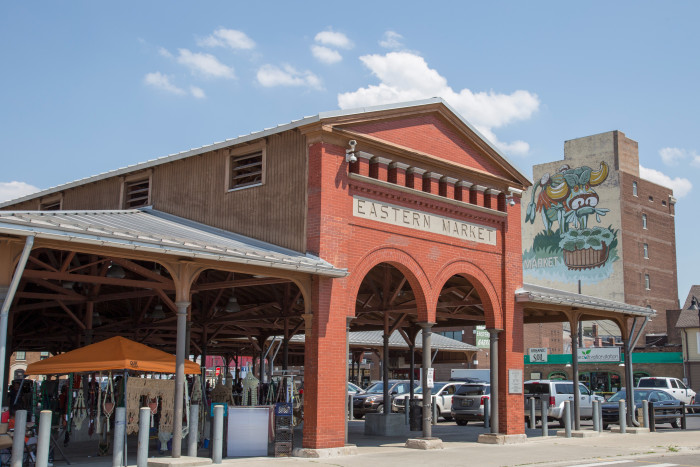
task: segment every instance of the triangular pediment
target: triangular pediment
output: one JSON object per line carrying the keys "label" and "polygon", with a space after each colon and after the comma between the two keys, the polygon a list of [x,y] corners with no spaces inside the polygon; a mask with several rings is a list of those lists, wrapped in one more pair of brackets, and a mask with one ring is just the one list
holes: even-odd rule
{"label": "triangular pediment", "polygon": [[375,144],[385,145],[387,150],[392,147],[420,156],[425,155],[432,159],[441,160],[487,176],[500,179],[516,185],[529,186],[531,181],[487,140],[443,102],[439,100],[434,103],[390,109],[346,115],[330,119],[335,121],[327,122],[335,131]]}

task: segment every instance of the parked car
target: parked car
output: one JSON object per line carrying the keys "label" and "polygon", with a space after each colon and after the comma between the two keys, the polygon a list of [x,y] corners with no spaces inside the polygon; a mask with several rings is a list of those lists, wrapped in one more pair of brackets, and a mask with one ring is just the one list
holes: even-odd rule
{"label": "parked car", "polygon": [[[654,402],[655,407],[663,406],[671,409],[661,412],[655,412],[656,423],[670,423],[673,428],[679,428],[681,423],[680,413],[681,401],[675,398],[671,395],[663,390],[649,389],[634,389],[634,399],[635,409],[640,409],[643,405],[642,401],[646,400],[650,402]],[[626,390],[622,389],[608,399],[607,403],[602,404],[603,429],[607,429],[610,424],[615,424],[619,423],[619,400],[625,400],[626,394]]]}
{"label": "parked car", "polygon": [[[384,386],[382,381],[373,384],[366,389],[364,393],[353,395],[353,414],[356,419],[362,419],[366,413],[383,413],[385,409],[384,404],[383,392]],[[410,383],[408,380],[389,380],[389,393],[393,396],[399,396],[409,393]]]}
{"label": "parked car", "polygon": [[[435,382],[430,395],[434,396],[438,409],[438,416],[442,416],[446,420],[452,420],[451,409],[454,392],[463,384],[460,382]],[[392,402],[392,411],[404,413],[410,393],[395,398]],[[421,400],[423,396],[422,391],[422,387],[418,387],[414,392],[414,399]]]}
{"label": "parked car", "polygon": [[688,404],[694,404],[696,393],[685,385],[681,380],[671,377],[641,377],[637,385],[638,388],[656,389],[664,391],[670,394],[675,398],[680,400]]}
{"label": "parked car", "polygon": [[353,383],[349,382],[347,382],[347,387],[348,395],[351,397],[357,394],[361,394],[365,391],[360,387]]}
{"label": "parked car", "polygon": [[[532,380],[524,382],[525,412],[526,423],[529,423],[530,403],[530,398],[534,397],[539,400],[543,397],[547,397],[549,406],[547,416],[547,420],[555,420],[559,422],[560,426],[564,426],[564,403],[567,399],[572,402],[572,409],[573,411],[574,390],[573,381],[557,380]],[[579,405],[581,419],[592,419],[592,400],[604,401],[603,396],[593,395],[585,385],[579,382],[580,400]],[[541,418],[540,402],[536,402],[536,417]]]}
{"label": "parked car", "polygon": [[451,415],[454,419],[457,425],[463,426],[467,425],[469,421],[484,421],[485,407],[490,405],[490,384],[485,382],[475,382],[463,384],[459,386],[452,399],[452,404]]}

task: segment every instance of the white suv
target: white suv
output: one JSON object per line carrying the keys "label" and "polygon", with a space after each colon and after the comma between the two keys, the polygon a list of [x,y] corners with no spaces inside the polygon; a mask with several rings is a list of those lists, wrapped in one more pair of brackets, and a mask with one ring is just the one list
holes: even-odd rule
{"label": "white suv", "polygon": [[[547,396],[549,405],[547,416],[548,420],[556,419],[563,427],[564,423],[564,403],[567,399],[572,402],[571,409],[573,411],[574,390],[573,381],[557,380],[533,380],[524,382],[525,408],[525,417],[527,422],[529,418],[530,397],[537,399]],[[592,394],[584,384],[579,383],[580,399],[580,415],[582,419],[588,419],[592,418],[592,400],[604,401],[603,397]],[[541,417],[540,408],[540,403],[536,401],[536,416]]]}
{"label": "white suv", "polygon": [[691,389],[686,386],[683,382],[676,378],[668,377],[641,377],[637,385],[638,388],[652,388],[661,390],[668,393],[687,404],[694,404],[696,393]]}

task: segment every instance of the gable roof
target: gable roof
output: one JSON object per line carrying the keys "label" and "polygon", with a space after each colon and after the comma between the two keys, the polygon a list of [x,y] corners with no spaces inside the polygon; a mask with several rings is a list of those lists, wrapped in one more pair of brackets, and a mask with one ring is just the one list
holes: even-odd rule
{"label": "gable roof", "polygon": [[683,305],[676,324],[676,328],[696,328],[700,326],[700,320],[698,311],[688,309],[691,305],[693,295],[700,300],[700,285],[693,285],[691,288]]}
{"label": "gable roof", "polygon": [[524,180],[530,181],[529,177],[475,128],[446,102],[441,98],[435,97],[428,99],[399,103],[324,112],[270,128],[196,148],[124,167],[56,186],[12,200],[0,202],[0,208],[53,194],[62,191],[106,179],[146,169],[206,153],[212,151],[248,142],[325,120],[385,111],[423,107],[439,104],[443,106],[452,114],[470,131],[480,138],[497,157],[516,174]]}

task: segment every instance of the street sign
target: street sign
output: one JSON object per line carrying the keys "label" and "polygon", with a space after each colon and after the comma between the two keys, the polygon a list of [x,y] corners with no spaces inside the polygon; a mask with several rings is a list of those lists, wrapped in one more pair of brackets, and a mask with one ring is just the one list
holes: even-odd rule
{"label": "street sign", "polygon": [[548,348],[529,348],[529,359],[530,363],[547,363]]}
{"label": "street sign", "polygon": [[427,384],[428,388],[433,388],[434,386],[434,367],[433,369],[432,367],[428,369],[427,376]]}

